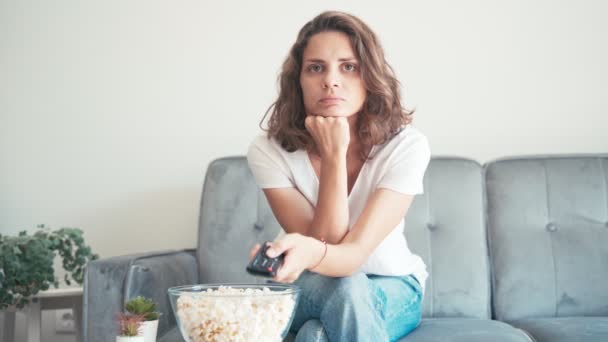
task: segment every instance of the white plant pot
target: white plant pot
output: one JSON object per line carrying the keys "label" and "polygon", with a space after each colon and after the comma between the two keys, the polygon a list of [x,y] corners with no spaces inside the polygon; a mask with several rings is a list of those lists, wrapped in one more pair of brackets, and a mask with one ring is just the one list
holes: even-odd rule
{"label": "white plant pot", "polygon": [[144,342],[144,336],[140,336],[142,335],[138,336],[117,336],[116,338],[116,342]]}
{"label": "white plant pot", "polygon": [[144,338],[143,342],[156,342],[157,333],[158,325],[159,320],[156,320],[152,321],[144,321],[140,328],[139,332]]}

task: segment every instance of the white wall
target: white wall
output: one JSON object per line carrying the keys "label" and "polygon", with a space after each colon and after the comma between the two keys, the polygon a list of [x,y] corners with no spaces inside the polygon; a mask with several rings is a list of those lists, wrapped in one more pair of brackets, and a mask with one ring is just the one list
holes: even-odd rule
{"label": "white wall", "polygon": [[326,8],[345,10],[361,17],[376,31],[384,45],[387,56],[403,84],[406,103],[417,108],[415,123],[429,137],[434,155],[461,155],[483,162],[499,157],[519,154],[608,152],[608,22],[604,19],[608,4],[603,1],[356,1],[304,1],[226,2],[174,1],[0,1],[0,230],[8,234],[43,223],[54,227],[75,226],[83,228],[87,240],[102,257],[156,249],[194,247],[200,191],[207,163],[218,157],[244,154],[250,140],[258,131],[258,122],[276,95],[276,77],[281,64],[301,25]]}

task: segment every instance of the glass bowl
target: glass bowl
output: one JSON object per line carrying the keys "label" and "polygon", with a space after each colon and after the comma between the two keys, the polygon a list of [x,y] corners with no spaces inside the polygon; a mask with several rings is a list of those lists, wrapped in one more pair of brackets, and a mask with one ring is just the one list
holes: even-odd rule
{"label": "glass bowl", "polygon": [[183,338],[189,342],[226,341],[233,341],[280,342],[285,338],[289,331],[299,299],[300,288],[294,284],[272,283],[265,284],[206,284],[172,287],[168,289],[172,309]]}

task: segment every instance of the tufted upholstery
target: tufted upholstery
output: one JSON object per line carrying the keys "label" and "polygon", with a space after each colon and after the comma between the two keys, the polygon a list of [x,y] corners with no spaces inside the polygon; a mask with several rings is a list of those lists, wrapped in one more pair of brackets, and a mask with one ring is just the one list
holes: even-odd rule
{"label": "tufted upholstery", "polygon": [[497,319],[508,320],[535,317],[608,316],[608,158],[587,157],[583,158],[553,158],[513,159],[497,161],[487,165],[486,174],[488,201],[488,224],[494,272],[494,308]]}
{"label": "tufted upholstery", "polygon": [[[608,156],[555,156],[553,157],[513,158],[500,160],[487,164],[485,170],[489,239],[493,272],[493,305],[496,318],[530,330],[534,336],[542,340],[562,341],[608,341]],[[560,320],[547,318],[570,317]]]}
{"label": "tufted upholstery", "polygon": [[425,296],[423,303],[423,316],[431,318],[450,317],[490,318],[490,278],[483,209],[482,186],[482,168],[477,162],[460,158],[433,158],[427,170],[424,181],[425,194],[416,197],[406,216],[405,223],[405,234],[411,250],[423,258],[431,275],[427,281]]}

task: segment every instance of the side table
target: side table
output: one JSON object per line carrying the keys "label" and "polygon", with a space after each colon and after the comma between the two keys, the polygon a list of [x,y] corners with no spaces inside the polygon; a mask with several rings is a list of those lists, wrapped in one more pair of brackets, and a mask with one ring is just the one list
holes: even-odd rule
{"label": "side table", "polygon": [[[21,310],[25,312],[27,320],[26,327],[26,342],[41,342],[41,310],[51,310],[71,308],[74,313],[76,342],[82,342],[81,324],[82,320],[82,300],[83,290],[81,286],[77,288],[69,288],[51,289],[40,292],[32,298],[29,304]],[[14,341],[15,311],[4,311],[4,317],[3,332],[0,336],[0,341],[5,342]]]}

